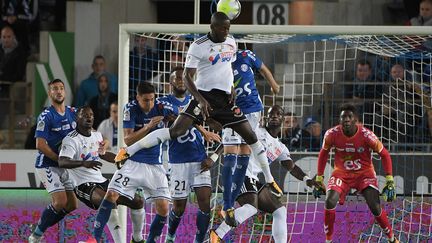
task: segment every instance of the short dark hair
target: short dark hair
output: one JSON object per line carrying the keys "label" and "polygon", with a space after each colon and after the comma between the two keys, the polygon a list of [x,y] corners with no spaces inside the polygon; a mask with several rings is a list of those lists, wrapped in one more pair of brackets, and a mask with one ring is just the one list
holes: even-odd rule
{"label": "short dark hair", "polygon": [[357,115],[357,110],[355,106],[353,104],[349,103],[345,103],[341,105],[340,108],[340,112],[345,111],[350,111],[355,115]]}
{"label": "short dark hair", "polygon": [[102,59],[105,63],[105,58],[101,55],[96,55],[93,59],[92,65],[93,64],[95,64],[95,61],[98,59]]}
{"label": "short dark hair", "polygon": [[48,84],[48,86],[49,86],[56,83],[62,83],[64,86],[64,82],[60,79],[53,79],[55,80],[51,80]]}
{"label": "short dark hair", "polygon": [[226,21],[230,21],[230,20],[226,14],[222,12],[216,12],[212,14],[211,19],[211,25],[219,25]]}
{"label": "short dark hair", "polygon": [[357,63],[357,65],[368,65],[370,69],[371,67],[372,69],[372,67],[371,63],[367,60],[359,60]]}
{"label": "short dark hair", "polygon": [[89,105],[84,105],[80,107],[79,106],[76,113],[78,117],[78,113],[79,114],[84,110],[89,109],[93,110],[92,109]]}
{"label": "short dark hair", "polygon": [[155,93],[155,89],[153,85],[150,83],[146,81],[142,81],[138,83],[136,90],[137,94],[140,95],[144,94]]}

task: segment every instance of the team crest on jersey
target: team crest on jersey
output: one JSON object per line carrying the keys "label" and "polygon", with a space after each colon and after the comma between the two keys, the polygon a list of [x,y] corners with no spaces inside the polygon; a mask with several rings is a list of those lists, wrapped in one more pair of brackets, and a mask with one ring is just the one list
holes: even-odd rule
{"label": "team crest on jersey", "polygon": [[231,110],[233,111],[235,117],[239,117],[243,116],[243,114],[240,108],[236,106],[233,106]]}
{"label": "team crest on jersey", "polygon": [[71,124],[73,129],[75,129],[77,125],[75,121],[74,120]]}
{"label": "team crest on jersey", "polygon": [[124,111],[124,115],[123,120],[126,121],[130,121],[130,110],[128,109]]}
{"label": "team crest on jersey", "polygon": [[364,152],[364,148],[363,147],[359,147],[357,150],[358,153],[360,153]]}
{"label": "team crest on jersey", "polygon": [[244,64],[241,65],[241,69],[243,72],[247,72],[248,70],[248,65]]}
{"label": "team crest on jersey", "polygon": [[45,127],[45,122],[42,120],[38,122],[36,130],[40,131],[44,131]]}
{"label": "team crest on jersey", "polygon": [[194,115],[198,116],[200,114],[201,110],[197,105],[193,110]]}

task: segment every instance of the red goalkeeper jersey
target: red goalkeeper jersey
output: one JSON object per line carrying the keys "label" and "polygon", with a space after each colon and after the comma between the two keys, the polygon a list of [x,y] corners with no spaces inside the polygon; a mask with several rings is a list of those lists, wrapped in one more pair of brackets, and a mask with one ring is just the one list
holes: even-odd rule
{"label": "red goalkeeper jersey", "polygon": [[383,150],[384,146],[379,140],[373,132],[359,124],[357,124],[357,131],[355,135],[351,137],[344,136],[341,125],[336,126],[328,130],[327,131],[324,137],[323,145],[322,149],[327,151],[327,154],[333,147],[335,150],[335,166],[334,171],[357,173],[362,173],[369,170],[375,170],[372,161],[372,151],[379,153]]}

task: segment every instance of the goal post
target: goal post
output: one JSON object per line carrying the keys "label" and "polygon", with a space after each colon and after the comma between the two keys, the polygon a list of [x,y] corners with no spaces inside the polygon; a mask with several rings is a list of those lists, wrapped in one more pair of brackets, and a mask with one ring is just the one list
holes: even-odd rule
{"label": "goal post", "polygon": [[[236,39],[241,48],[253,46],[254,50],[273,71],[282,88],[280,94],[273,96],[261,78],[257,77],[257,86],[260,90],[261,97],[266,108],[274,104],[282,105],[286,111],[293,111],[302,126],[309,117],[321,122],[324,130],[337,123],[337,107],[340,103],[349,101],[344,87],[358,85],[354,79],[357,61],[365,59],[373,63],[374,69],[373,75],[382,85],[382,96],[373,98],[363,98],[362,102],[369,102],[372,108],[364,110],[361,119],[366,126],[380,131],[378,135],[393,156],[395,176],[399,194],[403,195],[395,207],[386,204],[398,237],[407,241],[420,241],[431,236],[431,228],[425,222],[431,214],[431,201],[423,195],[431,195],[432,169],[427,165],[427,161],[432,158],[431,147],[426,129],[419,132],[418,127],[424,124],[424,120],[432,110],[430,102],[431,73],[430,66],[432,62],[432,31],[431,27],[407,26],[274,26],[252,25],[231,25],[230,32]],[[156,84],[158,96],[166,94],[166,75],[173,66],[183,64],[188,45],[197,37],[210,31],[210,25],[164,24],[121,24],[119,31],[119,89],[118,98],[119,106],[123,107],[132,98],[130,83],[148,81]],[[305,185],[293,178],[277,165],[272,165],[272,171],[287,195],[285,202],[288,209],[288,229],[289,239],[293,242],[300,241],[303,233],[322,240],[323,200],[314,200]],[[367,207],[348,202],[343,208],[348,211],[357,210],[364,219],[359,230],[348,236],[343,229],[354,227],[354,223],[347,222],[335,234],[341,242],[353,237],[359,240],[382,240],[384,236],[369,219]],[[153,48],[158,60],[149,60],[151,67],[147,71],[152,78],[134,77],[130,70],[143,68],[135,63],[130,63],[133,40],[137,36],[149,39],[149,49]],[[265,215],[257,221],[248,221],[247,228],[252,227],[254,233],[247,233],[239,227],[231,239],[246,239],[267,242],[269,217]],[[304,147],[292,150],[293,160],[312,177],[316,172],[316,153]],[[389,82],[391,65],[402,62],[406,64],[405,74],[412,77]],[[124,146],[122,116],[119,115],[118,146]],[[376,157],[373,163],[381,176],[382,169],[379,161]],[[422,137],[421,141],[406,141],[407,136]],[[362,82],[361,86],[376,85],[368,81]],[[126,225],[126,209],[123,213],[123,225]],[[326,179],[332,171],[327,164]],[[217,222],[219,217],[214,214],[212,221]],[[212,181],[218,183],[218,173]],[[401,207],[403,215],[394,208]],[[182,238],[178,240],[190,241],[190,238]],[[215,189],[217,193],[219,184],[215,184]],[[217,202],[217,197],[213,197],[213,203]],[[381,111],[388,110],[388,114]],[[349,197],[356,199],[355,195]]]}

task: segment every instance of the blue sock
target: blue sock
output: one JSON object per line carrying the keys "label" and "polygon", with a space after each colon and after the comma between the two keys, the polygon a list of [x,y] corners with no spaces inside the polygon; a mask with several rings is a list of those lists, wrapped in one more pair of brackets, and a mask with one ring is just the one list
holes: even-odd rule
{"label": "blue sock", "polygon": [[115,206],[115,203],[113,203],[105,199],[104,199],[101,204],[98,210],[94,224],[94,230],[93,235],[95,239],[96,239],[98,243],[101,239],[104,229],[104,228],[110,217],[111,211]]}
{"label": "blue sock", "polygon": [[148,237],[146,241],[146,243],[155,243],[161,234],[164,226],[166,222],[167,218],[165,215],[165,217],[158,214],[156,214],[154,218],[150,227],[150,231]]}
{"label": "blue sock", "polygon": [[231,207],[233,207],[235,201],[240,192],[241,186],[243,185],[247,168],[249,161],[249,155],[239,155],[237,158],[237,163],[236,168],[233,174],[233,184],[231,200]]}
{"label": "blue sock", "polygon": [[170,236],[175,236],[176,231],[180,223],[182,216],[177,216],[173,210],[171,210],[169,216],[168,228],[168,232]]}
{"label": "blue sock", "polygon": [[68,212],[63,209],[58,212],[55,210],[52,204],[49,204],[42,213],[41,217],[36,228],[34,232],[37,235],[42,235],[46,230],[48,228],[54,225],[64,218],[65,216]]}
{"label": "blue sock", "polygon": [[222,181],[224,190],[223,191],[223,198],[224,202],[223,209],[225,211],[232,207],[231,205],[232,189],[232,170],[235,165],[237,156],[234,154],[225,154],[224,157],[222,172]]}
{"label": "blue sock", "polygon": [[196,221],[197,229],[195,240],[195,242],[203,242],[206,234],[207,233],[210,220],[210,215],[209,213],[205,213],[198,209]]}

